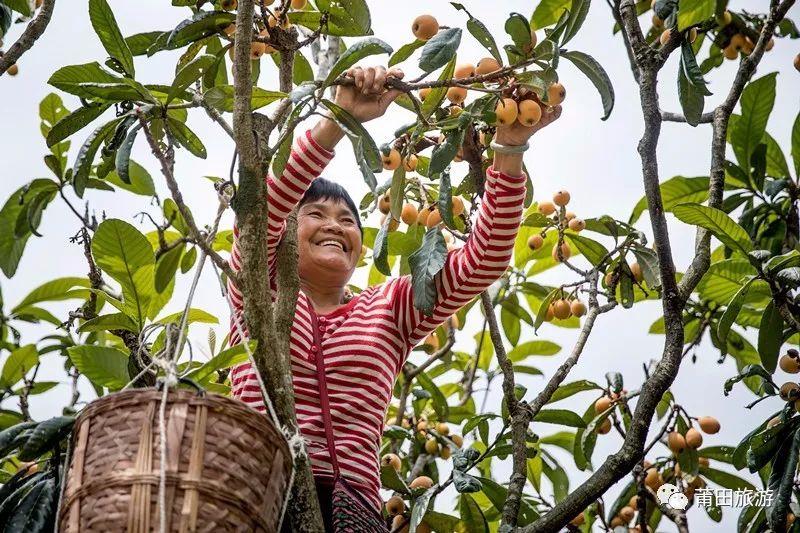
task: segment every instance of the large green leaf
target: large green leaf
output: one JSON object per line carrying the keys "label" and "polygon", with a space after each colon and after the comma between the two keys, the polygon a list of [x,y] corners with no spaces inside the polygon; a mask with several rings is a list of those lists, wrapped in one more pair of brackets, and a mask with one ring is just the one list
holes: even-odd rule
{"label": "large green leaf", "polygon": [[59,89],[72,94],[86,98],[90,98],[93,94],[81,88],[80,84],[85,83],[117,83],[122,79],[110,73],[102,67],[96,62],[86,64],[65,66],[55,71],[48,80],[49,84]]}
{"label": "large green leaf", "polygon": [[[31,16],[31,3],[27,0],[0,0],[0,4],[3,4],[12,10],[17,12],[26,17]],[[2,27],[0,27],[0,36],[2,36],[4,32]]]}
{"label": "large green leaf", "polygon": [[42,533],[46,531],[52,531],[55,517],[55,505],[58,495],[55,476],[44,477],[33,486],[25,495],[13,511],[5,530],[9,533]]}
{"label": "large green leaf", "polygon": [[102,315],[86,321],[77,329],[80,333],[96,331],[119,330],[124,330],[134,332],[138,332],[138,325],[126,314],[119,312],[106,315]]}
{"label": "large green leaf", "polygon": [[720,350],[723,357],[727,352],[727,340],[728,334],[732,325],[739,313],[745,301],[749,289],[752,282],[755,278],[750,278],[737,292],[735,296],[731,299],[718,323],[717,330],[717,335],[719,339]]}
{"label": "large green leaf", "polygon": [[791,152],[794,164],[796,176],[800,176],[800,114],[799,112],[793,124],[791,140]]}
{"label": "large green leaf", "polygon": [[733,490],[740,489],[745,489],[756,490],[754,486],[749,482],[733,474],[720,470],[708,467],[700,466],[699,471],[700,475],[721,487]]}
{"label": "large green leaf", "polygon": [[22,461],[30,461],[39,457],[51,449],[69,434],[74,424],[74,418],[67,416],[59,416],[44,421],[38,424],[35,428],[31,429],[26,441],[22,446],[18,458]]}
{"label": "large green leaf", "polygon": [[27,373],[31,369],[39,362],[39,355],[35,344],[30,344],[19,347],[10,353],[3,366],[0,376],[0,389],[5,389],[10,388],[20,381]]}
{"label": "large green leaf", "polygon": [[559,345],[553,342],[545,340],[540,340],[538,341],[528,341],[514,347],[508,354],[508,358],[513,362],[520,362],[532,355],[545,356],[554,355],[560,352],[561,348]]}
{"label": "large green leaf", "polygon": [[776,368],[780,348],[783,342],[783,320],[773,301],[771,301],[764,310],[759,330],[758,339],[758,351],[761,358],[762,364],[769,372],[773,373]]}
{"label": "large green leaf", "polygon": [[[600,120],[606,120],[610,115],[613,109],[615,101],[615,95],[613,85],[609,76],[600,64],[591,56],[582,52],[576,51],[568,51],[561,54],[561,56],[569,60],[592,82],[600,95],[604,113]],[[588,0],[584,4],[588,6]]]}
{"label": "large green leaf", "polygon": [[684,61],[682,57],[678,67],[678,74],[677,78],[679,99],[686,122],[692,126],[698,126],[704,107],[704,94],[707,90],[701,89],[692,83],[686,75]]}
{"label": "large green leaf", "polygon": [[747,232],[724,212],[718,209],[693,203],[688,203],[675,206],[673,212],[678,219],[686,223],[706,228],[716,237],[727,246],[733,250],[737,250],[745,254],[753,249]]}
{"label": "large green leaf", "polygon": [[42,302],[57,301],[74,298],[79,298],[86,295],[86,291],[81,290],[71,291],[75,287],[89,287],[89,282],[87,278],[83,277],[62,277],[46,282],[29,292],[11,311],[16,312],[22,308]]}
{"label": "large green leaf", "polygon": [[583,391],[592,390],[602,390],[601,386],[589,380],[579,380],[577,381],[560,385],[550,398],[547,403],[552,403],[566,398]]}
{"label": "large green leaf", "polygon": [[461,520],[455,531],[466,531],[470,533],[489,533],[489,526],[483,512],[473,497],[468,494],[461,494],[459,497],[459,512]]}
{"label": "large green leaf", "polygon": [[762,141],[766,144],[767,148],[766,158],[767,164],[766,171],[768,175],[780,178],[790,178],[790,173],[789,168],[784,154],[780,146],[774,138],[766,131]]}
{"label": "large green leaf", "polygon": [[425,314],[430,316],[433,312],[437,297],[436,285],[434,277],[439,273],[444,266],[447,254],[446,243],[439,229],[435,227],[428,230],[419,249],[409,256],[408,260],[411,270],[414,307],[420,310]]}
{"label": "large green leaf", "polygon": [[370,189],[374,191],[377,184],[373,173],[381,170],[383,166],[380,153],[372,137],[361,124],[347,111],[329,100],[322,100],[323,105],[329,109],[352,143],[354,152],[363,176]]}
{"label": "large green leaf", "polygon": [[585,428],[587,423],[577,414],[571,411],[562,409],[541,409],[534,418],[534,421],[579,428]]}
{"label": "large green leaf", "polygon": [[501,65],[503,61],[494,38],[489,30],[482,21],[474,17],[462,4],[455,2],[450,2],[457,10],[462,10],[467,14],[469,18],[467,22],[467,29],[480,44],[484,46]]}
{"label": "large green leaf", "polygon": [[[316,4],[319,11],[293,11],[288,14],[289,20],[294,23],[304,26],[313,30],[317,30],[322,26],[322,33],[330,35],[343,36],[363,36],[372,34],[370,12],[365,0],[318,0]],[[322,25],[322,16],[325,11],[329,15],[326,25]]]}
{"label": "large green leaf", "polygon": [[146,196],[154,196],[156,193],[153,179],[145,168],[133,160],[129,160],[128,165],[128,174],[129,182],[122,181],[116,171],[112,170],[104,179],[106,181],[135,194]]}
{"label": "large green leaf", "polygon": [[82,198],[86,186],[95,156],[103,141],[113,134],[117,127],[123,119],[117,118],[97,127],[87,138],[77,154],[73,168],[73,186],[77,195]]}
{"label": "large green leaf", "polygon": [[58,121],[49,131],[46,138],[48,147],[53,146],[80,130],[102,114],[111,104],[103,104],[86,107],[81,107]]}
{"label": "large green leaf", "polygon": [[[163,46],[158,49],[177,49],[216,33],[235,21],[236,14],[219,11],[199,11],[192,18],[182,21],[168,36],[163,42]],[[151,49],[147,51],[150,54],[156,51]]]}
{"label": "large green leaf", "polygon": [[[660,184],[661,193],[664,211],[669,212],[677,205],[685,203],[702,203],[708,196],[709,179],[707,176],[697,177],[676,176]],[[636,204],[629,219],[629,224],[634,224],[648,207],[646,196],[643,196]]]}
{"label": "large green leaf", "polygon": [[[203,96],[207,103],[221,111],[232,112],[234,99],[234,87],[230,85],[215,86],[205,92]],[[286,93],[262,89],[258,87],[252,87],[251,108],[255,110],[287,97]]]}
{"label": "large green leaf", "polygon": [[741,118],[732,123],[728,133],[728,142],[731,144],[740,166],[745,169],[750,169],[750,157],[757,146],[761,143],[765,132],[768,119],[774,105],[777,73],[771,73],[749,83],[742,92],[741,101]]}
{"label": "large green leaf", "polygon": [[598,266],[604,258],[607,258],[609,252],[602,244],[592,239],[576,233],[565,233],[565,239],[574,245],[586,258],[593,266]]}
{"label": "large green leaf", "polygon": [[89,0],[89,14],[91,23],[94,29],[105,49],[112,58],[118,62],[128,77],[133,78],[135,74],[133,57],[129,48],[118,26],[113,12],[106,0]]}
{"label": "large green leaf", "polygon": [[95,385],[113,390],[118,390],[124,387],[130,380],[128,369],[128,354],[116,348],[92,345],[83,345],[68,348],[69,357],[75,367]]}
{"label": "large green leaf", "polygon": [[[446,95],[448,88],[446,87],[438,87],[432,89],[421,106],[423,116],[427,119],[431,116],[436,109],[440,106]],[[446,80],[452,78],[455,68],[456,58],[455,53],[449,62],[441,72],[438,79],[440,81]]]}
{"label": "large green leaf", "polygon": [[540,29],[553,24],[557,22],[565,10],[571,6],[572,0],[541,0],[537,5],[532,15],[530,22],[533,29]]}
{"label": "large green leaf", "polygon": [[332,68],[324,82],[325,85],[330,85],[337,77],[359,61],[367,57],[378,54],[390,54],[394,51],[391,46],[385,42],[375,37],[368,37],[357,42],[348,47],[341,55]]}
{"label": "large green leaf", "polygon": [[[191,372],[187,376],[188,378],[198,382],[204,382],[217,371],[229,368],[247,361],[248,357],[244,344],[238,344],[221,352],[202,365]],[[255,341],[251,341],[251,350],[255,350]]]}
{"label": "large green leaf", "polygon": [[682,31],[689,27],[699,23],[714,16],[717,0],[680,0],[677,20],[678,24],[678,30]]}
{"label": "large green leaf", "polygon": [[207,155],[206,149],[199,137],[183,122],[167,115],[167,123],[171,132],[178,143],[189,151],[193,155],[204,160]]}
{"label": "large green leaf", "polygon": [[393,66],[402,62],[409,58],[416,50],[424,46],[425,42],[417,39],[399,48],[390,58],[388,62],[389,67]]}
{"label": "large green leaf", "polygon": [[173,99],[190,85],[201,77],[205,71],[209,69],[216,61],[216,57],[208,54],[203,54],[196,57],[187,63],[183,65],[177,73],[175,78],[172,84],[168,95],[167,102]]}
{"label": "large green leaf", "polygon": [[27,231],[21,236],[15,234],[14,228],[21,213],[27,209],[30,199],[39,193],[48,189],[52,189],[58,186],[50,179],[37,179],[15,191],[7,200],[0,212],[0,227],[6,228],[6,231],[0,231],[0,267],[5,275],[10,278],[15,274],[29,237],[31,233]]}
{"label": "large green leaf", "polygon": [[461,28],[451,28],[441,31],[427,42],[424,46],[420,57],[419,68],[426,72],[431,72],[445,65],[454,58],[460,44],[462,33]]}

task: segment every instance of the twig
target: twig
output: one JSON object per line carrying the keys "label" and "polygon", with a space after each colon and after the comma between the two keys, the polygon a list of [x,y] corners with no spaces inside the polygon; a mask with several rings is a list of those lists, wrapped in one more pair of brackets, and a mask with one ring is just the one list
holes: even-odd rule
{"label": "twig", "polygon": [[36,41],[45,31],[52,17],[55,4],[55,0],[44,0],[36,15],[26,28],[22,34],[17,40],[0,58],[0,77],[8,70],[8,68],[12,65],[26,52],[33,46]]}

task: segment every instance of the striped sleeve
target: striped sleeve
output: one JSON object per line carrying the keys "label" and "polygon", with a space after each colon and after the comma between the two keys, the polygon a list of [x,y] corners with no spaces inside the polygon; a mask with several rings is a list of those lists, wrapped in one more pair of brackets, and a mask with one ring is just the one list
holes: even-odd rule
{"label": "striped sleeve", "polygon": [[[275,179],[271,176],[267,176],[267,190],[269,205],[267,224],[268,254],[267,265],[271,286],[274,280],[275,252],[285,229],[285,220],[300,200],[310,185],[321,173],[333,157],[334,153],[323,148],[313,138],[309,129],[305,134],[297,137],[283,173],[279,179]],[[241,258],[238,246],[238,228],[235,224],[233,230],[234,240],[230,261],[232,269],[238,272],[241,268]],[[243,299],[240,291],[229,279],[228,288],[233,303],[238,313],[243,308]],[[241,342],[232,330],[231,344]]]}
{"label": "striped sleeve", "polygon": [[413,290],[410,276],[405,276],[388,281],[386,289],[387,295],[392,302],[399,328],[409,347],[413,347],[447,318],[492,284],[503,275],[510,261],[523,210],[526,176],[513,177],[498,172],[488,168],[484,196],[470,236],[464,246],[448,253],[444,267],[436,277],[437,299],[432,316],[427,316],[413,306]]}

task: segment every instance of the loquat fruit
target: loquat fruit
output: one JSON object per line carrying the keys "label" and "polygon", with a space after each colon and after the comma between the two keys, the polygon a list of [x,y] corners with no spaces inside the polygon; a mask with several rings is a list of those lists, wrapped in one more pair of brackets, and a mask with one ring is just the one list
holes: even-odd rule
{"label": "loquat fruit", "polygon": [[456,66],[454,70],[454,78],[464,78],[471,77],[475,75],[475,66],[470,63],[464,63]]}
{"label": "loquat fruit", "polygon": [[517,120],[518,114],[518,107],[516,101],[511,98],[504,98],[497,102],[495,110],[497,124],[507,126]]}
{"label": "loquat fruit", "polygon": [[629,523],[633,519],[635,515],[635,509],[629,506],[625,506],[619,511],[619,515],[625,523]]}
{"label": "loquat fruit", "polygon": [[463,108],[457,105],[451,105],[449,108],[449,116],[454,117],[458,117],[463,112]]}
{"label": "loquat fruit", "polygon": [[689,43],[693,43],[697,40],[698,33],[696,28],[691,28],[688,33],[686,37]]}
{"label": "loquat fruit", "polygon": [[579,527],[585,523],[585,517],[583,512],[582,512],[577,515],[569,522],[572,526]]}
{"label": "loquat fruit", "polygon": [[672,33],[672,29],[665,29],[661,34],[659,39],[662,46],[666,45],[669,41],[671,37]]}
{"label": "loquat fruit", "polygon": [[787,355],[782,355],[779,360],[779,365],[781,369],[785,372],[793,374],[800,372],[800,361],[791,357]]}
{"label": "loquat fruit", "polygon": [[779,394],[782,400],[787,401],[793,400],[797,399],[800,394],[800,385],[794,382],[785,382],[780,388]]}
{"label": "loquat fruit", "polygon": [[452,453],[451,449],[448,447],[442,447],[439,452],[440,457],[445,460],[447,460],[451,457]]}
{"label": "loquat fruit", "polygon": [[291,5],[292,9],[298,10],[302,10],[306,7],[307,3],[307,0],[291,0]]}
{"label": "loquat fruit", "polygon": [[611,430],[612,424],[610,418],[605,418],[598,427],[597,429],[597,433],[603,435],[608,434]]}
{"label": "loquat fruit", "polygon": [[19,70],[18,64],[14,63],[7,68],[6,73],[11,76],[15,76],[18,74]]}
{"label": "loquat fruit", "polygon": [[541,119],[542,111],[538,103],[533,100],[523,100],[518,105],[518,120],[522,125],[530,127],[538,123]]}
{"label": "loquat fruit", "polygon": [[732,16],[730,12],[726,10],[723,14],[717,17],[717,21],[719,25],[723,27],[729,25],[732,21]]}
{"label": "loquat fruit", "polygon": [[634,278],[637,282],[641,282],[643,280],[643,276],[641,268],[637,261],[628,265]]}
{"label": "loquat fruit", "polygon": [[400,153],[396,149],[392,148],[387,156],[382,154],[383,167],[387,170],[394,170],[399,167],[401,162],[401,158]]}
{"label": "loquat fruit", "polygon": [[527,242],[528,247],[532,250],[536,250],[540,249],[543,245],[544,241],[543,237],[539,234],[535,234],[530,236]]}
{"label": "loquat fruit", "polygon": [[467,94],[467,89],[462,87],[450,87],[447,91],[446,96],[449,101],[457,105],[461,104],[465,101]]}
{"label": "loquat fruit", "polygon": [[556,210],[555,204],[549,201],[545,201],[538,204],[538,209],[540,213],[546,216],[552,215]]}
{"label": "loquat fruit", "polygon": [[465,207],[463,201],[460,197],[456,196],[452,196],[451,200],[452,204],[452,211],[454,216],[459,216],[464,213]]}
{"label": "loquat fruit", "polygon": [[574,218],[568,221],[568,226],[572,231],[579,232],[585,229],[586,225],[585,220]]}
{"label": "loquat fruit", "polygon": [[435,438],[431,438],[426,441],[424,447],[427,454],[433,455],[437,455],[439,451],[439,445]]}
{"label": "loquat fruit", "polygon": [[560,83],[553,83],[548,89],[548,105],[552,106],[556,106],[562,103],[566,96],[566,90],[564,86]]}
{"label": "loquat fruit", "polygon": [[426,221],[425,226],[429,229],[439,225],[442,221],[440,213],[438,209],[434,208],[429,214]]}
{"label": "loquat fruit", "polygon": [[463,445],[463,439],[462,435],[454,434],[450,436],[451,441],[460,449]]}
{"label": "loquat fruit", "polygon": [[746,45],[746,40],[744,35],[737,33],[731,37],[730,44],[729,42],[729,47],[733,47],[735,50],[739,51],[743,50]]}
{"label": "loquat fruit", "polygon": [[733,60],[737,59],[739,56],[739,50],[734,47],[730,45],[723,49],[723,54],[726,59]]}
{"label": "loquat fruit", "polygon": [[703,416],[698,419],[698,424],[703,432],[707,434],[716,434],[720,429],[720,425],[719,421],[715,418],[710,416]]}
{"label": "loquat fruit", "polygon": [[692,449],[696,449],[702,446],[703,440],[702,434],[698,430],[694,428],[689,428],[685,435],[685,440],[687,445]]}
{"label": "loquat fruit", "polygon": [[266,53],[267,48],[265,43],[257,42],[252,42],[251,45],[250,55],[251,59],[258,59]]}
{"label": "loquat fruit", "polygon": [[558,206],[562,207],[567,205],[571,198],[569,192],[565,190],[560,190],[555,193],[553,197],[553,203]]}
{"label": "loquat fruit", "polygon": [[701,466],[708,467],[710,464],[710,460],[706,457],[698,457],[698,464]]}
{"label": "loquat fruit", "polygon": [[658,29],[659,28],[663,27],[663,21],[661,18],[654,14],[651,19],[652,25],[653,27]]}
{"label": "loquat fruit", "polygon": [[498,61],[492,57],[487,57],[480,60],[477,64],[475,70],[475,75],[485,75],[500,70],[502,67]]}
{"label": "loquat fruit", "polygon": [[775,42],[774,38],[770,38],[770,39],[767,43],[765,49],[766,51],[770,51],[773,49]]}
{"label": "loquat fruit", "polygon": [[378,208],[381,213],[385,215],[389,213],[391,208],[391,199],[389,191],[385,191],[387,192],[379,198]]}
{"label": "loquat fruit", "polygon": [[639,498],[638,495],[633,495],[630,499],[627,505],[633,509],[638,509]]}
{"label": "loquat fruit", "polygon": [[431,88],[427,87],[419,90],[419,98],[421,101],[425,101],[425,100],[432,90]]}
{"label": "loquat fruit", "polygon": [[800,72],[800,54],[798,54],[794,59],[793,64],[796,70]]}
{"label": "loquat fruit", "polygon": [[594,405],[595,411],[597,415],[607,410],[612,404],[612,400],[607,396],[603,396],[597,400]]}
{"label": "loquat fruit", "polygon": [[677,454],[683,451],[687,446],[684,436],[677,432],[674,431],[669,433],[667,440],[668,446],[673,453]]}
{"label": "loquat fruit", "polygon": [[222,0],[220,4],[222,10],[229,11],[236,10],[238,6],[238,4],[237,0]]}
{"label": "loquat fruit", "polygon": [[545,321],[549,322],[553,320],[554,318],[553,306],[550,304],[547,309],[546,312]]}
{"label": "loquat fruit", "polygon": [[586,307],[584,303],[576,299],[571,302],[570,307],[571,312],[573,316],[579,317],[583,316],[586,312]]}
{"label": "loquat fruit", "polygon": [[[571,249],[567,242],[563,242],[560,247],[563,260],[567,260],[571,255]],[[559,248],[558,244],[556,244],[553,249],[551,255],[553,259],[557,262],[561,262],[562,259],[559,258],[558,252]]]}
{"label": "loquat fruit", "polygon": [[657,490],[660,486],[664,484],[664,481],[662,476],[658,470],[654,468],[649,468],[645,477],[645,484],[653,490]]}
{"label": "loquat fruit", "polygon": [[418,476],[409,484],[409,488],[414,489],[420,488],[427,489],[433,486],[433,481],[430,477],[426,476]]}
{"label": "loquat fruit", "polygon": [[395,516],[402,515],[405,509],[405,503],[403,499],[399,496],[391,496],[387,501],[385,505],[387,513],[391,516]]}
{"label": "loquat fruit", "polygon": [[388,231],[391,232],[396,231],[399,227],[400,221],[392,217],[390,216],[392,215],[383,215],[381,219],[381,227],[385,224],[387,217],[390,217],[390,223],[389,221]]}
{"label": "loquat fruit", "polygon": [[426,226],[428,217],[431,212],[431,208],[429,206],[425,206],[419,211],[417,219],[417,224],[424,226]]}
{"label": "loquat fruit", "polygon": [[410,226],[417,222],[419,214],[417,208],[412,204],[408,203],[403,206],[401,214],[401,220],[405,223]]}
{"label": "loquat fruit", "polygon": [[450,430],[449,426],[445,423],[441,422],[437,424],[436,429],[437,433],[444,436],[449,435]]}
{"label": "loquat fruit", "polygon": [[610,522],[609,525],[612,529],[620,526],[624,526],[626,522],[623,522],[622,518],[618,516],[614,516]]}
{"label": "loquat fruit", "polygon": [[394,516],[392,521],[392,525],[391,529],[392,533],[408,533],[410,521],[401,514]]}
{"label": "loquat fruit", "polygon": [[232,37],[235,33],[236,27],[235,23],[231,23],[223,29],[224,33],[230,37]]}
{"label": "loquat fruit", "polygon": [[403,159],[403,163],[404,167],[407,172],[412,172],[417,168],[418,160],[417,156],[411,153],[409,156]]}
{"label": "loquat fruit", "polygon": [[436,18],[431,15],[425,14],[415,18],[412,24],[412,32],[417,39],[423,41],[427,41],[437,34],[439,30],[439,24]]}
{"label": "loquat fruit", "polygon": [[553,308],[554,316],[559,319],[567,319],[571,315],[570,306],[568,301],[564,299],[558,299],[553,304]]}
{"label": "loquat fruit", "polygon": [[399,456],[395,454],[392,453],[384,455],[381,459],[381,466],[391,466],[395,471],[399,472],[401,468],[401,460]]}

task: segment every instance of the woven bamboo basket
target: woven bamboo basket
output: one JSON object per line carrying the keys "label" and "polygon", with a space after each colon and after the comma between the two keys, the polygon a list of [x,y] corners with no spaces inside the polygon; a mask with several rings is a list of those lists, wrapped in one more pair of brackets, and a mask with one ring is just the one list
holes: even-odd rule
{"label": "woven bamboo basket", "polygon": [[[166,412],[166,479],[165,504],[168,531],[187,532],[276,532],[292,465],[288,446],[283,436],[268,418],[238,401],[212,394],[200,395],[190,390],[169,390]],[[161,458],[159,440],[159,412],[163,392],[153,389],[137,389],[109,395],[93,402],[80,413],[75,424],[72,439],[72,456],[67,475],[59,519],[59,530],[67,533],[108,532],[144,533],[159,530],[159,489]]]}

